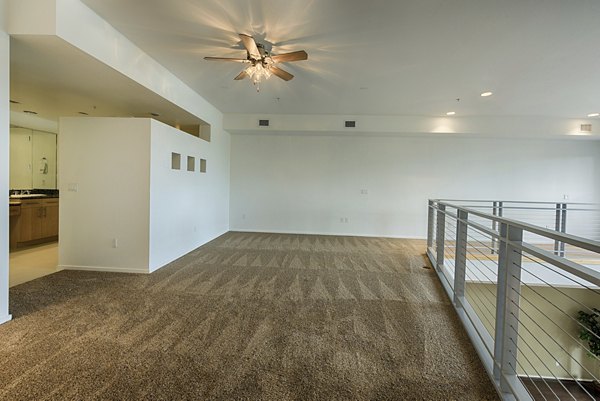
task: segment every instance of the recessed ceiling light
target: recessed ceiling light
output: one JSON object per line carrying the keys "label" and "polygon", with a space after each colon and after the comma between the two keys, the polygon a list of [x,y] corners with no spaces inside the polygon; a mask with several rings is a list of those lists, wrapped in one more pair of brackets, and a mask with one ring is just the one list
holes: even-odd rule
{"label": "recessed ceiling light", "polygon": [[10,103],[13,104],[20,104],[20,102],[14,100],[10,100]]}
{"label": "recessed ceiling light", "polygon": [[487,97],[492,95],[494,93],[490,91],[488,91],[486,92],[481,93],[481,97]]}
{"label": "recessed ceiling light", "polygon": [[37,112],[28,110],[26,110],[22,111],[27,114],[35,115],[39,114]]}
{"label": "recessed ceiling light", "polygon": [[87,112],[83,112],[81,111],[77,113],[81,115],[87,115],[85,116],[89,115]]}
{"label": "recessed ceiling light", "polygon": [[455,115],[457,113],[453,111],[449,111],[451,112],[447,112],[446,115],[451,116]]}
{"label": "recessed ceiling light", "polygon": [[600,116],[600,113],[591,113],[586,116],[588,117],[596,117]]}

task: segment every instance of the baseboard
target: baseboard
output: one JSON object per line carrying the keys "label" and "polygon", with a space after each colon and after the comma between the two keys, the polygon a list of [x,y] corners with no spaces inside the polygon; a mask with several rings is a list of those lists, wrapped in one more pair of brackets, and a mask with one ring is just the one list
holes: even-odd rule
{"label": "baseboard", "polygon": [[140,268],[123,268],[113,267],[91,266],[83,266],[63,265],[59,265],[58,268],[63,270],[80,271],[110,272],[115,273],[122,273],[145,274],[149,274],[148,269]]}
{"label": "baseboard", "polygon": [[190,249],[184,252],[177,256],[173,257],[167,262],[160,262],[160,265],[156,266],[150,266],[148,273],[152,273],[161,269],[171,263],[187,255],[192,252],[208,243],[229,232],[229,230],[224,230],[226,231],[221,232],[210,239],[207,240],[195,245]]}
{"label": "baseboard", "polygon": [[406,236],[384,235],[371,234],[341,233],[343,232],[335,233],[330,232],[324,233],[325,232],[302,231],[273,230],[247,229],[231,228],[229,232],[259,233],[280,234],[305,235],[335,236],[348,236],[355,237],[378,238],[410,239],[426,240],[426,236]]}
{"label": "baseboard", "polygon": [[0,317],[0,324],[6,323],[7,322],[11,320],[12,320],[12,315],[7,315]]}

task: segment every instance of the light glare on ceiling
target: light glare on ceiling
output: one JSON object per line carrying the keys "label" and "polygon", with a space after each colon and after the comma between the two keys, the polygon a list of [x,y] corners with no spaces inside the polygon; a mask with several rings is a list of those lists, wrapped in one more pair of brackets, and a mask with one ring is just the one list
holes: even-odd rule
{"label": "light glare on ceiling", "polygon": [[596,117],[600,116],[600,113],[591,113],[586,116],[588,117]]}
{"label": "light glare on ceiling", "polygon": [[492,95],[494,93],[490,91],[486,91],[486,92],[481,93],[481,97],[488,97]]}
{"label": "light glare on ceiling", "polygon": [[457,113],[453,111],[449,111],[451,112],[447,112],[446,115],[451,116],[455,115]]}

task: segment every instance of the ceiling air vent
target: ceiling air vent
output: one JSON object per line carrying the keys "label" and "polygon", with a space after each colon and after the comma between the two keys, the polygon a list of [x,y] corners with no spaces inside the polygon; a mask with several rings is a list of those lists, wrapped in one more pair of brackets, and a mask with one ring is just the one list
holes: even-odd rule
{"label": "ceiling air vent", "polygon": [[348,128],[355,128],[356,126],[356,121],[345,121],[345,127]]}
{"label": "ceiling air vent", "polygon": [[262,120],[259,120],[259,126],[264,127],[268,127],[269,125],[269,120],[264,119],[260,119]]}
{"label": "ceiling air vent", "polygon": [[580,127],[580,131],[583,132],[592,132],[592,124],[581,124]]}

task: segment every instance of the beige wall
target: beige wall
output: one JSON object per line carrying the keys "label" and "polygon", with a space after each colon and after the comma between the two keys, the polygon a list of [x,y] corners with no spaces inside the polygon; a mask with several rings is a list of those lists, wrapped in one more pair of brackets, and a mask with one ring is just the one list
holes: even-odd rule
{"label": "beige wall", "polygon": [[59,266],[66,269],[138,272],[148,272],[149,195],[150,191],[150,120],[130,118],[60,118],[59,142],[60,176]]}
{"label": "beige wall", "polygon": [[[563,378],[592,379],[586,369],[595,376],[600,377],[600,368],[597,362],[587,355],[582,345],[588,346],[578,340],[579,327],[575,319],[578,311],[587,307],[596,307],[600,306],[600,295],[590,290],[569,288],[553,288],[540,286],[522,287],[520,308],[519,353],[518,361],[520,374],[525,375]],[[492,336],[494,335],[495,303],[496,286],[489,284],[468,284],[466,288],[466,297]]]}

